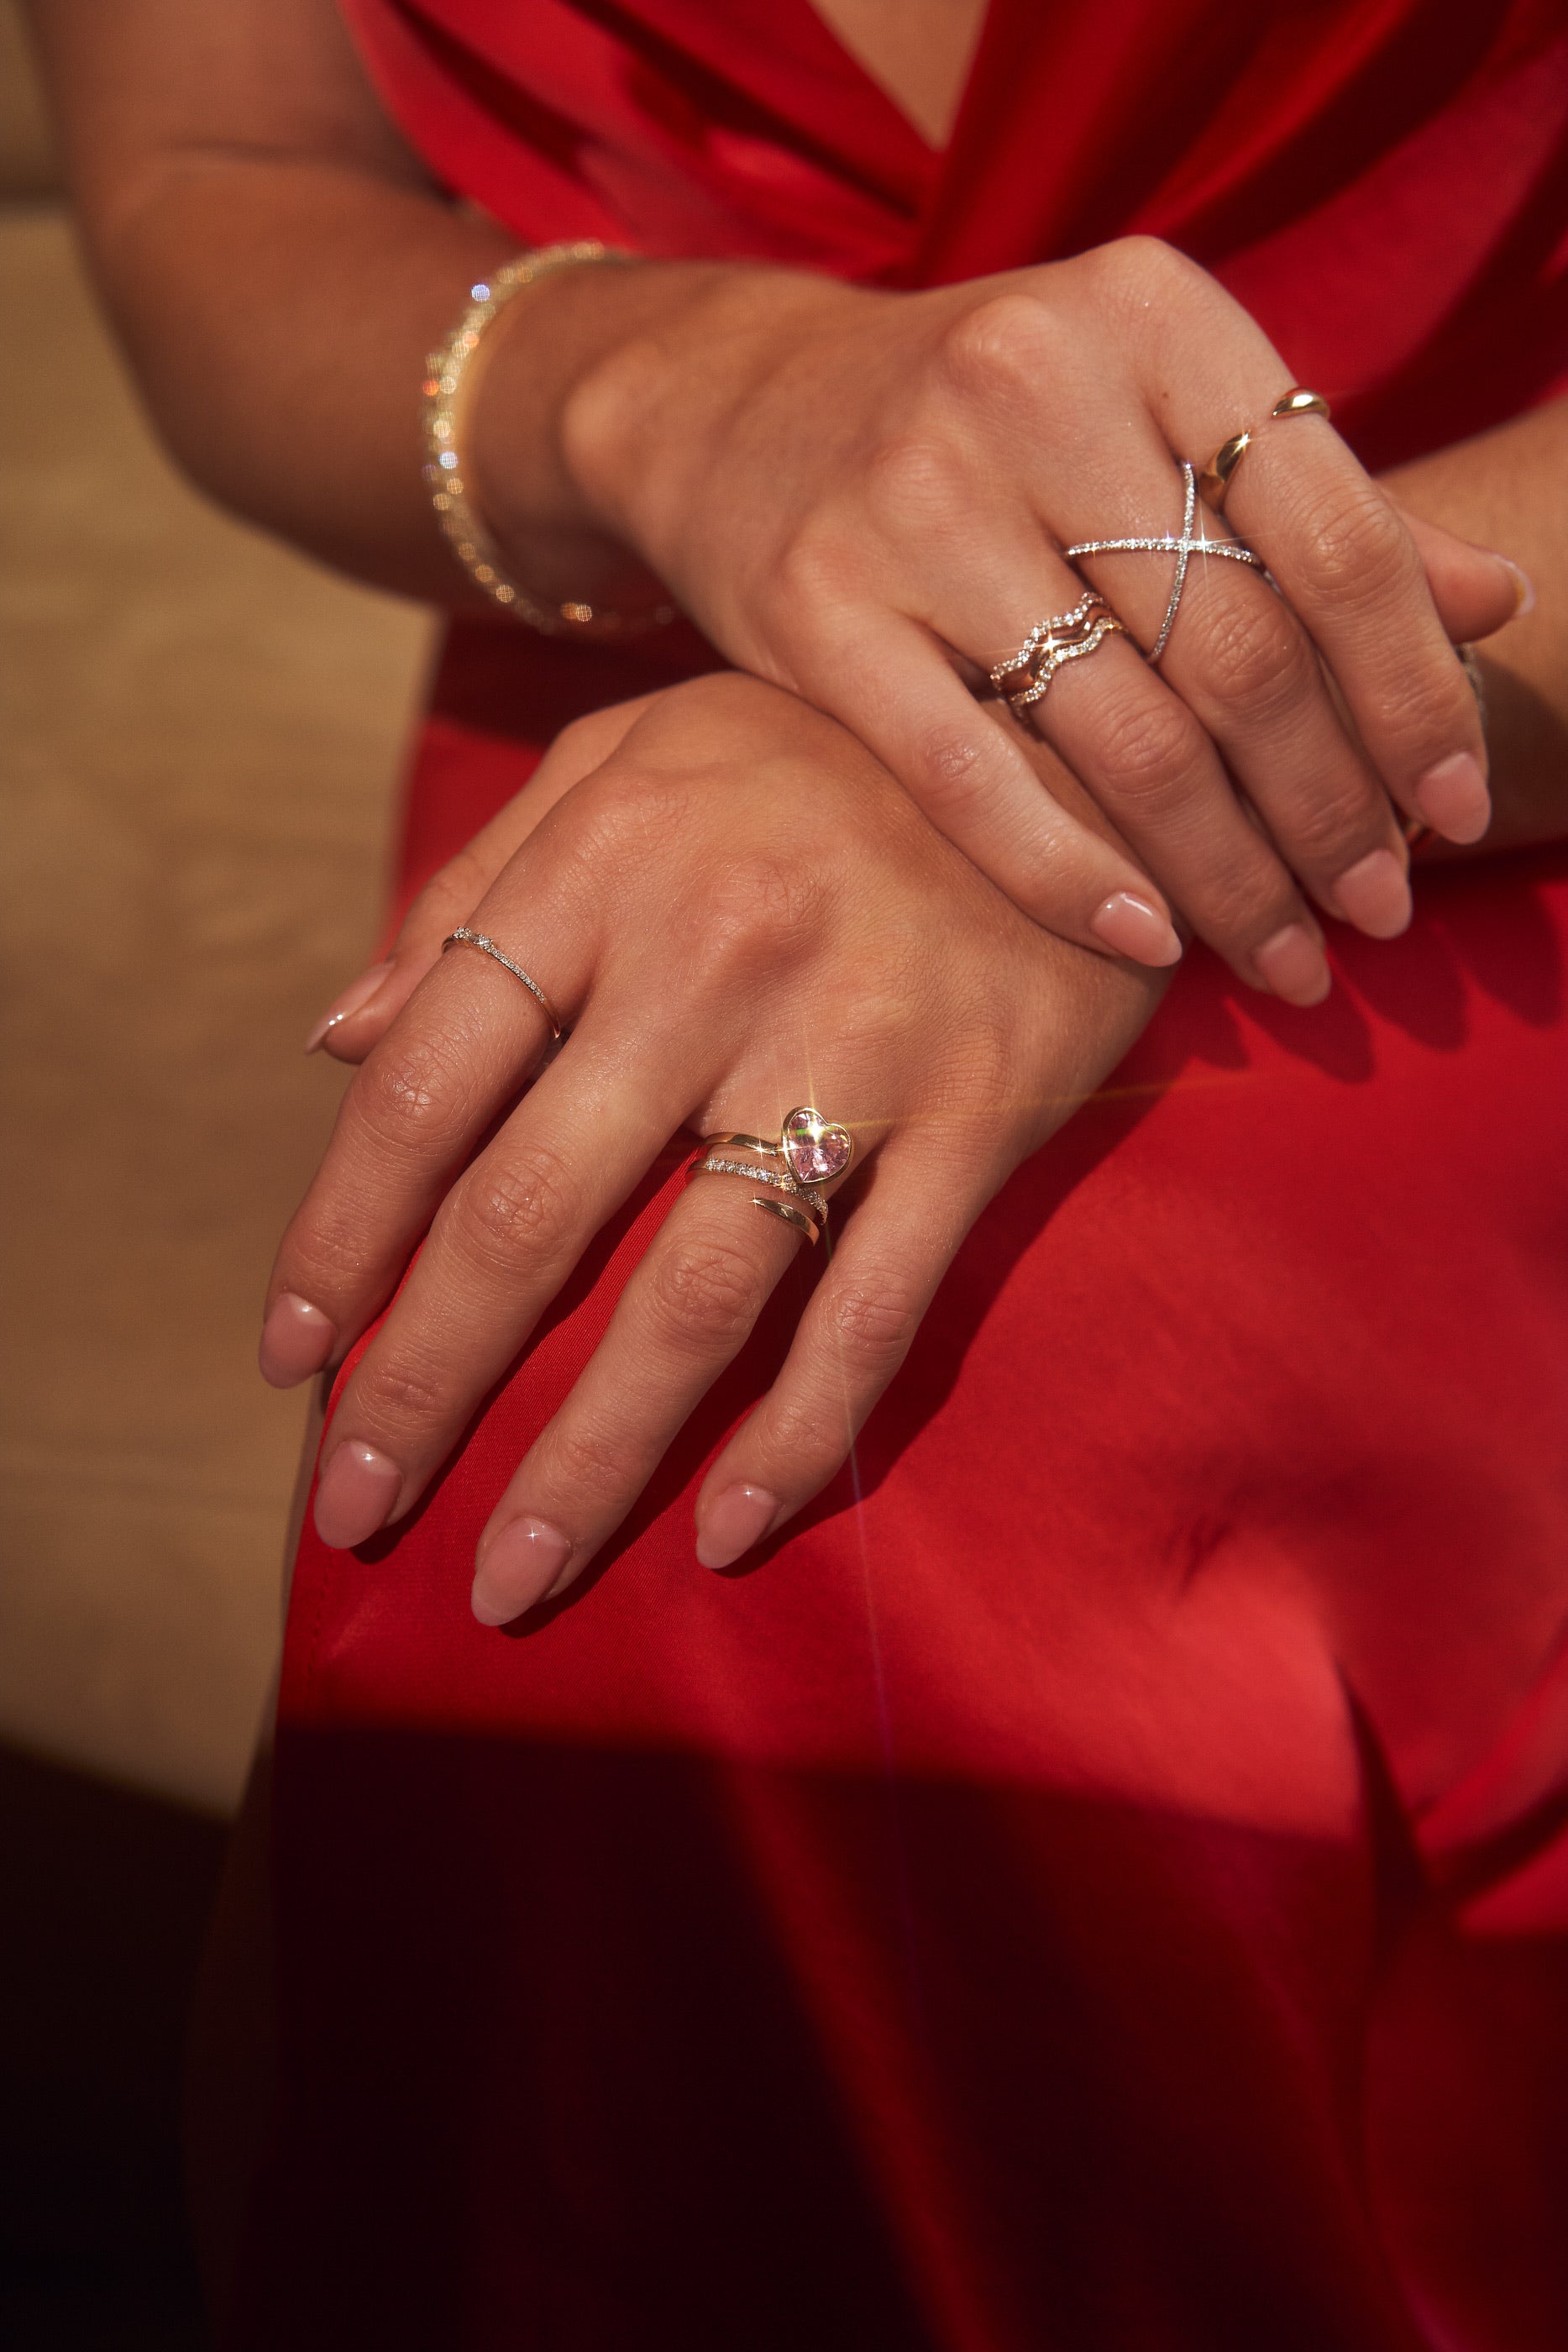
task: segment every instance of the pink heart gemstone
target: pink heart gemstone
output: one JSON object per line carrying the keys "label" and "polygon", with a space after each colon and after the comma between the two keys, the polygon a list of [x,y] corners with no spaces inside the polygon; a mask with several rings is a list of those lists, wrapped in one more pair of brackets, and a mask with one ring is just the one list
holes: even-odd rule
{"label": "pink heart gemstone", "polygon": [[824,1120],[813,1108],[803,1107],[791,1111],[784,1122],[781,1141],[786,1161],[798,1182],[822,1183],[839,1176],[849,1165],[853,1148],[852,1136],[842,1126]]}

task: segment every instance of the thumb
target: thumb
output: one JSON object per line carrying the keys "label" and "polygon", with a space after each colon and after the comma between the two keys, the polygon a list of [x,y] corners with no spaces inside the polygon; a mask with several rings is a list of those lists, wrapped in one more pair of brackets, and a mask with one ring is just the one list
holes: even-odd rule
{"label": "thumb", "polygon": [[610,755],[645,708],[648,697],[575,720],[555,740],[529,781],[470,842],[431,879],[413,901],[388,956],[360,973],[326,1010],[305,1041],[307,1055],[323,1049],[337,1060],[356,1064],[365,1061],[440,956],[444,940],[466,920],[512,856],[559,799]]}
{"label": "thumb", "polygon": [[1505,555],[1475,545],[1401,507],[1400,511],[1422,558],[1438,615],[1451,641],[1459,644],[1488,637],[1531,605],[1534,592],[1524,571]]}

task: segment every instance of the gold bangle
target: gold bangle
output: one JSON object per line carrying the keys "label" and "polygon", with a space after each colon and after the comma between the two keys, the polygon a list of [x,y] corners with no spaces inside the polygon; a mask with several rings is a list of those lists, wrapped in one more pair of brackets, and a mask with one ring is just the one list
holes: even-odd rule
{"label": "gold bangle", "polygon": [[578,599],[547,604],[528,593],[505,569],[499,548],[471,501],[461,454],[462,431],[478,381],[474,362],[486,331],[508,301],[528,286],[562,268],[599,264],[624,267],[637,257],[591,239],[530,250],[472,285],[467,307],[444,344],[430,354],[422,390],[426,462],[423,469],[442,530],[468,575],[513,616],[544,635],[574,634],[596,637],[628,636],[669,625],[679,616],[674,604],[664,602],[643,613],[626,614]]}

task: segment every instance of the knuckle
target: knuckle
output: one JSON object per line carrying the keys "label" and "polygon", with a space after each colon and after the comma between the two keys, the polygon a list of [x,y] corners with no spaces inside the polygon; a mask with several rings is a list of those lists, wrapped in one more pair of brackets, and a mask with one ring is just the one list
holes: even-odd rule
{"label": "knuckle", "polygon": [[736,1349],[748,1335],[761,1303],[765,1281],[757,1265],[741,1250],[716,1239],[685,1241],[661,1255],[651,1270],[648,1305],[663,1337],[685,1344],[695,1341],[704,1349]]}
{"label": "knuckle", "polygon": [[458,1037],[417,1034],[401,1037],[395,1032],[371,1055],[354,1082],[349,1098],[381,1148],[424,1152],[438,1149],[462,1129],[468,1107],[469,1092]]}
{"label": "knuckle", "polygon": [[1370,480],[1363,480],[1318,503],[1309,520],[1310,565],[1313,585],[1321,595],[1364,608],[1379,604],[1414,584],[1420,567],[1415,548],[1394,509]]}
{"label": "knuckle", "polygon": [[1111,240],[1082,257],[1113,307],[1134,314],[1152,306],[1163,311],[1182,296],[1211,282],[1200,267],[1164,239],[1144,233],[1136,233]]}
{"label": "knuckle", "polygon": [[359,1368],[354,1382],[355,1420],[381,1429],[426,1427],[440,1421],[451,1405],[450,1388],[404,1353],[379,1355],[373,1349]]}
{"label": "knuckle", "polygon": [[906,1354],[917,1319],[916,1306],[896,1276],[884,1275],[874,1277],[864,1276],[836,1289],[822,1303],[830,1340],[852,1373],[878,1380],[890,1378]]}
{"label": "knuckle", "polygon": [[946,520],[962,495],[966,470],[955,444],[941,432],[907,431],[891,435],[868,455],[862,478],[868,509],[881,528],[897,533]]}
{"label": "knuckle", "polygon": [[1372,837],[1372,846],[1382,837],[1377,828],[1377,802],[1368,786],[1357,776],[1320,782],[1310,798],[1291,814],[1288,845],[1292,865],[1338,868],[1354,847]]}
{"label": "knuckle", "polygon": [[961,312],[944,328],[940,346],[943,369],[955,386],[965,394],[983,396],[1036,387],[1054,338],[1051,315],[1045,304],[1030,294],[1010,290],[986,298]]}
{"label": "knuckle", "polygon": [[632,1448],[611,1430],[586,1421],[569,1421],[558,1425],[549,1437],[548,1470],[550,1487],[556,1492],[587,1499],[589,1505],[620,1496],[636,1470]]}
{"label": "knuckle", "polygon": [[506,1159],[490,1165],[481,1162],[454,1197],[451,1219],[459,1241],[470,1256],[487,1265],[514,1267],[520,1262],[552,1258],[568,1242],[577,1224],[577,1183],[560,1155],[549,1144],[537,1140],[510,1150]]}
{"label": "knuckle", "polygon": [[1226,709],[1258,723],[1295,709],[1307,698],[1315,682],[1315,667],[1304,639],[1284,606],[1275,596],[1250,594],[1213,602],[1202,614],[1203,638],[1200,654],[1207,688]]}
{"label": "knuckle", "polygon": [[1198,726],[1173,694],[1128,695],[1103,713],[1097,751],[1109,785],[1120,801],[1133,807],[1160,806],[1194,787],[1205,741]]}
{"label": "knuckle", "polygon": [[782,543],[772,559],[771,599],[779,617],[793,631],[814,636],[825,629],[828,620],[852,601],[863,569],[860,557],[845,538],[813,520],[797,527]]}
{"label": "knuckle", "polygon": [[753,845],[742,854],[733,855],[713,877],[703,909],[697,964],[710,985],[731,986],[763,971],[772,975],[805,958],[815,940],[828,895],[827,884],[790,849]]}

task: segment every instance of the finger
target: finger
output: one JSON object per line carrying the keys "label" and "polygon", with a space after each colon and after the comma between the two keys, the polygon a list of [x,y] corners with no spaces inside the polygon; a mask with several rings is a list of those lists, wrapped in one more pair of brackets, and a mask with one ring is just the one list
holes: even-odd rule
{"label": "finger", "polygon": [[819,1493],[841,1466],[867,1417],[903,1363],[928,1305],[961,1242],[1005,1170],[977,1165],[966,1181],[956,1176],[955,1154],[945,1149],[941,1181],[932,1178],[928,1151],[908,1129],[883,1150],[874,1194],[849,1219],[831,1261],[808,1303],[788,1358],[772,1387],[720,1454],[705,1481],[696,1503],[696,1557],[710,1569],[727,1568]]}
{"label": "finger", "polygon": [[1456,645],[1484,639],[1533,607],[1534,590],[1527,573],[1510,558],[1481,549],[1414,513],[1395,499],[1394,502],[1419,552],[1439,620],[1449,640]]}
{"label": "finger", "polygon": [[1301,1006],[1319,1003],[1331,987],[1321,928],[1285,866],[1239,803],[1208,733],[1186,703],[1160,680],[1124,638],[1110,638],[1091,657],[1065,666],[1030,715],[1034,725],[1072,765],[1194,928],[1246,982]]}
{"label": "finger", "polygon": [[[532,994],[489,956],[466,947],[437,959],[398,1021],[359,1071],[344,1097],[323,1162],[282,1240],[268,1286],[260,1352],[262,1373],[275,1385],[290,1386],[343,1353],[384,1305],[451,1180],[499,1110],[537,1066],[551,1038],[549,1021]],[[565,1019],[586,994],[592,964],[593,914],[567,878],[548,892],[528,887],[538,862],[526,849],[497,891],[481,903],[507,950],[536,972]]]}
{"label": "finger", "polygon": [[[1322,908],[1375,938],[1393,938],[1407,928],[1412,911],[1404,838],[1381,781],[1346,729],[1330,695],[1317,651],[1296,616],[1257,572],[1218,557],[1193,558],[1161,669],[1215,743],[1228,772],[1263,819],[1283,862]],[[1108,556],[1085,565],[1098,579],[1118,561]],[[1143,593],[1166,591],[1145,572]]]}
{"label": "finger", "polygon": [[629,1043],[626,1021],[597,1008],[497,1136],[453,1188],[401,1293],[343,1391],[322,1457],[315,1519],[324,1541],[346,1549],[406,1512],[450,1452],[480,1401],[515,1360],[535,1324],[591,1243],[667,1144],[693,1098],[682,1044],[668,1028]]}
{"label": "finger", "polygon": [[[1139,658],[1131,638],[1113,635],[1079,659],[1065,661],[1029,715],[1037,733],[1054,747],[1194,928],[1249,982],[1300,1003],[1317,1003],[1330,985],[1320,930],[1283,861],[1241,806],[1213,743],[1186,704]],[[1045,529],[1022,508],[1010,527],[999,521],[988,540],[984,562],[967,549],[956,550],[945,575],[935,562],[924,568],[942,587],[925,614],[932,627],[987,667],[1002,667],[1036,625],[1082,613],[1085,583],[1051,547]],[[1145,643],[1155,643],[1170,594],[1170,562],[1145,559],[1142,583],[1131,567],[1117,585],[1116,610],[1145,623]],[[1180,515],[1179,473],[1150,433],[1141,453],[1131,444],[1124,461],[1135,480],[1154,480],[1166,499],[1175,484]],[[1366,778],[1366,795],[1388,837],[1396,840],[1384,794]],[[1352,756],[1319,685],[1323,720],[1347,758]],[[1303,656],[1316,680],[1316,658],[1302,636]]]}
{"label": "finger", "polygon": [[1476,706],[1438,618],[1416,542],[1391,500],[1365,472],[1327,418],[1312,413],[1274,419],[1270,409],[1291,385],[1288,372],[1266,337],[1207,274],[1171,253],[1158,266],[1167,299],[1149,304],[1144,341],[1145,394],[1177,450],[1203,467],[1226,437],[1250,427],[1254,438],[1231,477],[1224,511],[1230,526],[1260,555],[1330,667],[1372,764],[1399,807],[1453,841],[1479,839],[1490,818],[1485,749]]}
{"label": "finger", "polygon": [[1018,743],[973,697],[918,624],[883,612],[819,652],[801,689],[819,708],[840,719],[902,781],[934,824],[1026,913],[1061,937],[1155,967],[1176,962],[1181,951],[1163,896],[1124,854],[1065,811]]}
{"label": "finger", "polygon": [[740,1181],[695,1177],[625,1287],[605,1336],[570,1394],[521,1465],[480,1540],[473,1594],[474,1613],[486,1624],[503,1624],[573,1581],[625,1517],[695,1406],[743,1346],[782,1272],[805,1244],[802,1235],[777,1217],[758,1213]]}
{"label": "finger", "polygon": [[413,900],[388,957],[357,977],[317,1022],[305,1043],[307,1055],[324,1048],[336,1060],[361,1064],[386,1032],[439,956],[445,938],[465,922],[517,850],[566,793],[612,753],[652,698],[645,697],[587,715],[568,726],[554,740],[527,783],[432,879]]}

